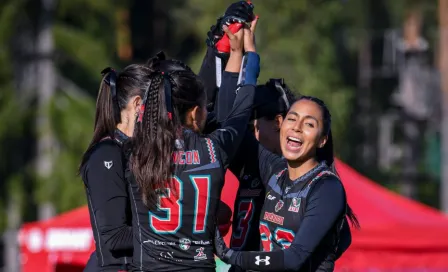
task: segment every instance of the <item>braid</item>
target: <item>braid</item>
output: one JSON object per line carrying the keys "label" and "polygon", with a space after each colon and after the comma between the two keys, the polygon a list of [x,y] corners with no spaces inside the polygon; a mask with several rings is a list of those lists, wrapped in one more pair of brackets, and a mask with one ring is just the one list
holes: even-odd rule
{"label": "braid", "polygon": [[171,60],[174,64],[181,66],[184,70],[186,70],[190,72],[193,72],[191,68],[186,64],[178,60],[173,60],[175,59]]}
{"label": "braid", "polygon": [[150,122],[145,133],[151,138],[151,136],[156,137],[157,133],[158,124],[160,116],[160,96],[159,92],[160,84],[162,83],[163,79],[160,74],[157,74],[152,77],[151,85],[149,87],[149,91],[147,103],[148,107],[145,113],[147,117],[149,122]]}

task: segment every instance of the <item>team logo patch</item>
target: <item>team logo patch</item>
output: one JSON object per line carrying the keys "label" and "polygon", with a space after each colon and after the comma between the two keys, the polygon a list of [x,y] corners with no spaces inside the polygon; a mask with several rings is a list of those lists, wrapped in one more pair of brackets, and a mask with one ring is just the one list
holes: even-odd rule
{"label": "team logo patch", "polygon": [[294,212],[297,213],[299,211],[301,203],[301,198],[294,197],[291,202],[290,207],[289,205],[288,211]]}
{"label": "team logo patch", "polygon": [[191,241],[189,239],[185,238],[181,238],[179,241],[179,247],[183,250],[187,250],[189,249],[191,245]]}
{"label": "team logo patch", "polygon": [[276,212],[280,211],[283,207],[284,206],[284,202],[283,200],[279,200],[275,206],[275,212]]}
{"label": "team logo patch", "polygon": [[107,169],[111,169],[111,168],[113,165],[113,161],[104,161],[104,165]]}
{"label": "team logo patch", "polygon": [[203,252],[205,248],[201,247],[197,249],[196,250],[197,254],[198,255],[194,256],[194,260],[196,261],[205,260],[207,259],[207,255]]}

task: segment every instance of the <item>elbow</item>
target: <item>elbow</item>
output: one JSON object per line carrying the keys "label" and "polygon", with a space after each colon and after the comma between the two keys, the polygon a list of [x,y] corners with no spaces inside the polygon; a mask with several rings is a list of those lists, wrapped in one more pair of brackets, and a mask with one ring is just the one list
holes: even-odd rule
{"label": "elbow", "polygon": [[122,252],[123,251],[131,250],[133,249],[132,238],[132,231],[131,227],[126,226],[112,233],[110,232],[112,231],[104,231],[100,233],[101,236],[104,241],[103,246],[104,244],[105,249],[112,253]]}
{"label": "elbow", "polygon": [[288,271],[299,271],[301,268],[304,262],[304,260],[308,258],[311,254],[310,252],[304,252],[304,251],[297,248],[293,245],[291,247],[285,250],[284,251],[284,260],[285,270]]}

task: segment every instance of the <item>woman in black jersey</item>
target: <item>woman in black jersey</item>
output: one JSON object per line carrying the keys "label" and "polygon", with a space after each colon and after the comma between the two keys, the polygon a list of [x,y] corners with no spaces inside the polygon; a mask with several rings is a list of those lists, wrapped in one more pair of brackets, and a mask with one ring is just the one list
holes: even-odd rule
{"label": "woman in black jersey", "polygon": [[226,262],[246,270],[267,271],[333,271],[335,261],[341,253],[341,249],[346,250],[350,243],[350,232],[346,225],[346,215],[355,226],[359,227],[358,221],[348,206],[343,185],[333,171],[331,167],[334,161],[331,131],[331,116],[325,104],[315,97],[303,96],[292,105],[281,126],[280,133],[280,142],[283,158],[276,155],[259,146],[259,169],[261,178],[266,190],[266,195],[260,219],[260,230],[262,251],[252,251],[238,252],[227,248],[218,234],[216,240],[218,256]]}
{"label": "woman in black jersey", "polygon": [[96,247],[96,251],[91,257],[84,271],[119,271],[126,270],[126,266],[131,262],[132,252],[132,236],[130,204],[126,181],[124,177],[126,160],[122,147],[123,143],[133,134],[135,121],[142,99],[144,91],[149,84],[150,69],[143,65],[134,65],[127,66],[120,74],[109,68],[103,71],[103,78],[97,99],[94,132],[92,140],[83,156],[79,171],[85,185],[91,222]]}
{"label": "woman in black jersey", "polygon": [[[201,80],[181,61],[163,59],[162,55],[152,59],[148,65],[155,71],[150,77],[151,83],[145,93],[141,110],[132,142],[132,151],[130,159],[131,171],[127,177],[131,188],[131,202],[134,237],[133,271],[214,271],[215,267],[213,239],[216,231],[216,213],[223,184],[225,171],[243,138],[251,113],[256,82],[259,71],[259,58],[256,52],[252,39],[247,46],[243,80],[239,86],[233,109],[221,128],[207,135],[201,134],[206,118],[206,96]],[[241,51],[244,35],[254,36],[249,27],[232,34],[228,28],[223,27],[231,41],[232,53]]]}

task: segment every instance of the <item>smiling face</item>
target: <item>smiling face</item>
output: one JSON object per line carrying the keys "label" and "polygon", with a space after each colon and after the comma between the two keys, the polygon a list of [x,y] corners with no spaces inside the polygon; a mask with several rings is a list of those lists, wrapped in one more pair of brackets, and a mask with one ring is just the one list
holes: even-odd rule
{"label": "smiling face", "polygon": [[283,156],[290,162],[303,163],[311,159],[315,159],[317,148],[322,148],[328,139],[324,132],[324,127],[323,112],[320,106],[314,101],[302,99],[304,100],[299,100],[292,105],[281,126],[280,133],[280,143]]}

